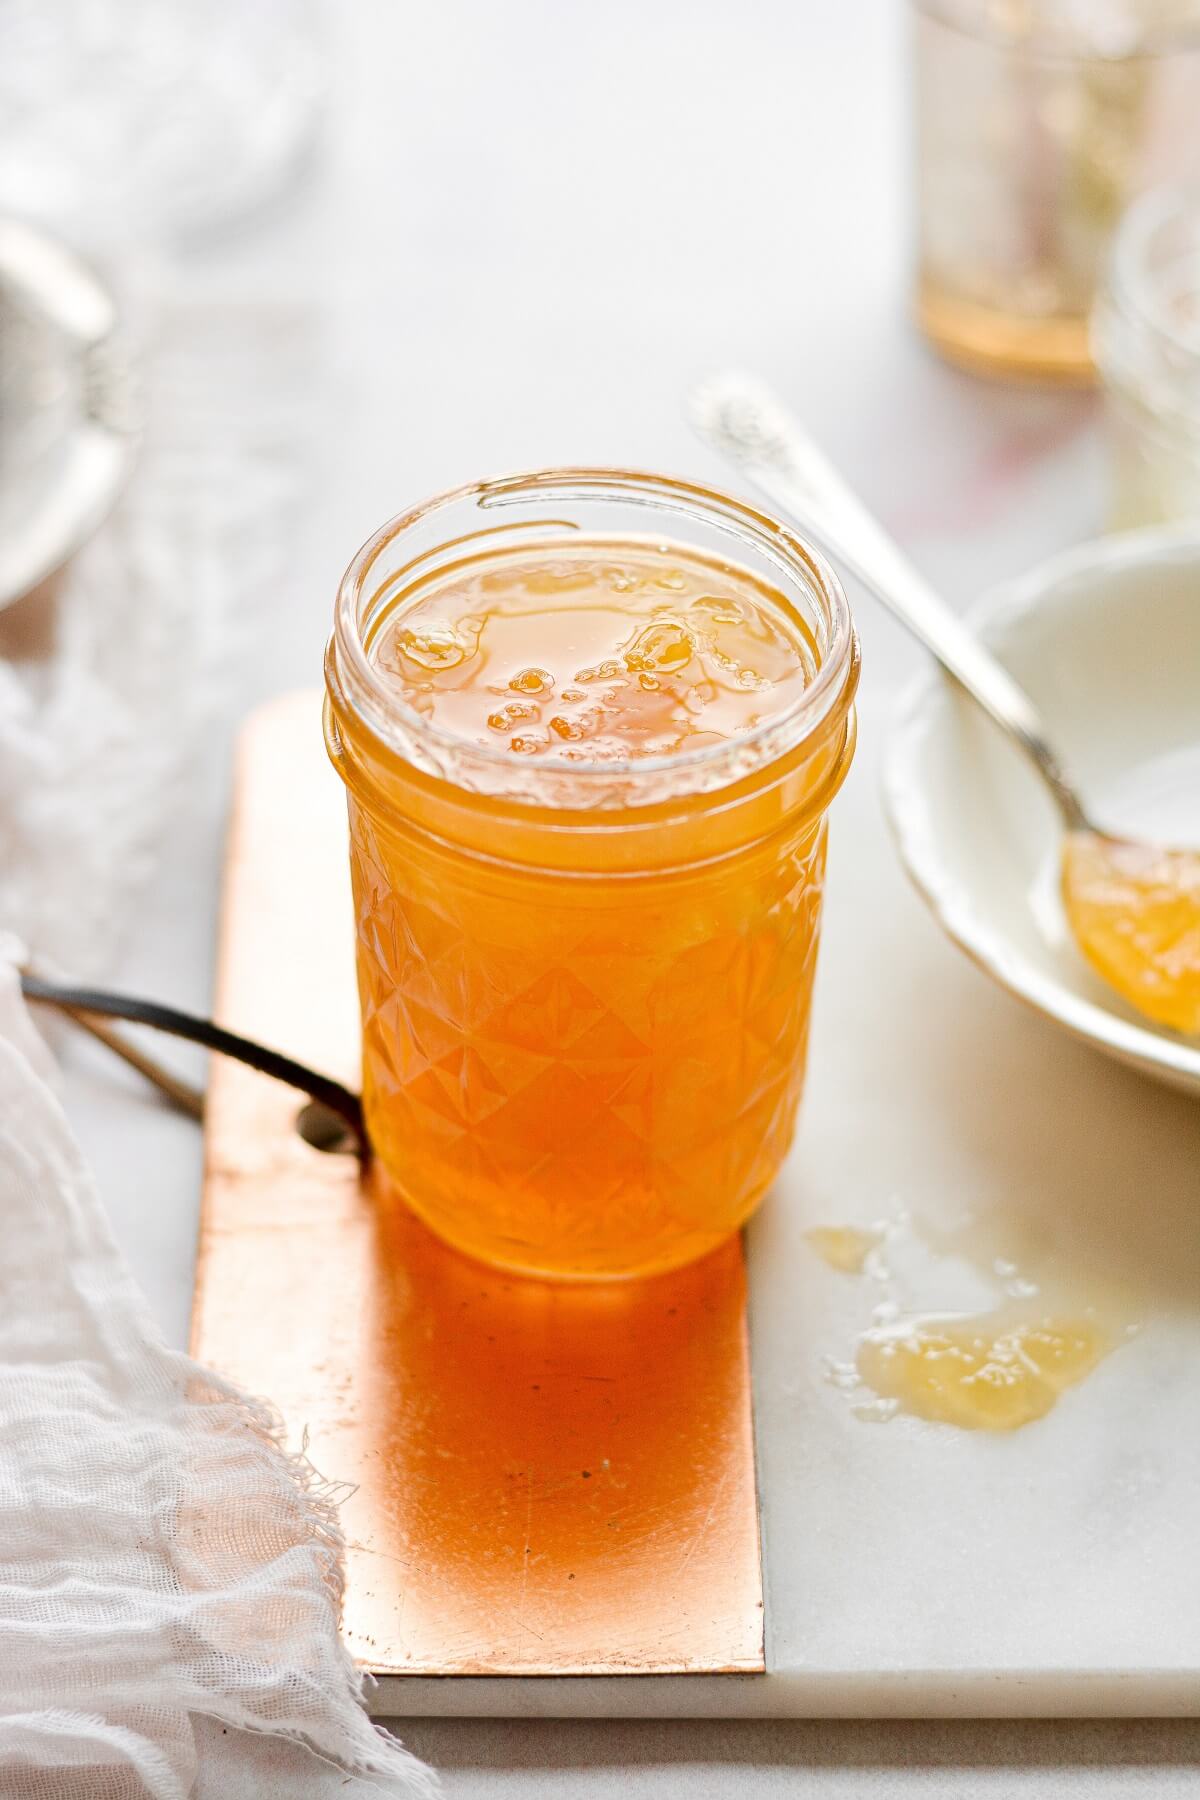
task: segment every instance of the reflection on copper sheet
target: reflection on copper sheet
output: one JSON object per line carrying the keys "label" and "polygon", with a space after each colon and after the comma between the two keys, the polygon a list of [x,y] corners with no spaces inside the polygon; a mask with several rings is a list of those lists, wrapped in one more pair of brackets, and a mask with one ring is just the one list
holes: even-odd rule
{"label": "reflection on copper sheet", "polygon": [[[741,1247],[736,1242],[694,1267],[642,1283],[574,1286],[523,1280],[466,1260],[434,1239],[378,1183],[361,1184],[355,1158],[313,1150],[296,1133],[297,1096],[237,1064],[216,1062],[211,1075],[204,1204],[193,1328],[193,1352],[272,1400],[323,1476],[354,1486],[341,1509],[350,1548],[344,1630],[353,1653],[375,1672],[474,1675],[751,1671],[763,1669],[762,1603]],[[244,735],[226,884],[218,999],[219,1018],[347,1081],[356,1078],[357,1020],[341,790],[324,760],[317,695],[301,694],[263,709]]]}

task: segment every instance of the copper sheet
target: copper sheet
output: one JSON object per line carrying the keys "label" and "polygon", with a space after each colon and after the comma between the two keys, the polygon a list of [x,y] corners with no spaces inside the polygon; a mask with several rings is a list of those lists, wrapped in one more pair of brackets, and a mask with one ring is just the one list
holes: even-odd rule
{"label": "copper sheet", "polygon": [[[465,1675],[678,1673],[762,1670],[763,1622],[742,1253],[737,1242],[693,1269],[640,1284],[573,1287],[500,1276],[443,1247],[388,1196],[360,1185],[356,1160],[311,1149],[293,1129],[299,1102],[290,1091],[229,1061],[212,1068],[203,1213],[193,1328],[193,1352],[274,1402],[323,1475],[355,1485],[341,1513],[350,1545],[345,1630],[352,1651],[376,1673]],[[218,991],[218,1017],[348,1081],[356,1078],[357,1026],[343,796],[322,752],[318,696],[306,692],[272,704],[253,717],[243,738],[226,880]]]}

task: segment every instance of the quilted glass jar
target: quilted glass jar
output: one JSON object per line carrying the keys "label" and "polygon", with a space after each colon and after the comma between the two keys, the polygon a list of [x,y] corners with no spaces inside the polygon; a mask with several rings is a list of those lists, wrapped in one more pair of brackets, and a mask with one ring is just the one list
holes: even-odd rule
{"label": "quilted glass jar", "polygon": [[[599,1278],[649,1273],[685,1263],[716,1247],[743,1223],[767,1190],[790,1143],[803,1079],[826,854],[826,813],[853,756],[859,651],[844,594],[828,566],[793,533],[747,506],[696,486],[626,472],[562,470],[475,484],[393,519],[357,555],[341,585],[327,661],[326,742],[348,792],[367,1126],[375,1153],[406,1203],[442,1238],[489,1263],[556,1277]],[[381,650],[415,609],[469,572],[480,594],[515,557],[534,587],[540,568],[557,597],[546,618],[570,638],[572,607],[595,608],[594,584],[658,559],[665,602],[655,608],[655,634],[684,568],[758,594],[807,659],[784,702],[726,736],[703,730],[672,754],[601,755],[602,747],[473,737],[437,718],[432,702],[462,703],[459,674],[431,696],[418,684],[400,692]],[[536,669],[486,693],[526,695],[550,675]],[[659,678],[633,656],[641,700],[658,701]],[[475,635],[487,627],[485,599],[467,622]],[[450,667],[436,630],[420,641]],[[578,671],[580,683],[616,668],[616,663]],[[735,686],[768,685],[746,668]]]}

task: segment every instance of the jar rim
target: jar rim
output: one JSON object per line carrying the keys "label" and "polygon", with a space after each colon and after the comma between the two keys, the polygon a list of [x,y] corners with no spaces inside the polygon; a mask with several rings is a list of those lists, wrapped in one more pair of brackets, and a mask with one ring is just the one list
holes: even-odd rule
{"label": "jar rim", "polygon": [[[751,504],[692,481],[622,468],[571,466],[489,478],[450,489],[392,517],[365,542],[350,563],[339,586],[325,673],[331,699],[343,701],[383,747],[413,766],[468,792],[560,810],[592,811],[615,805],[630,808],[732,787],[801,745],[852,700],[858,671],[858,645],[849,605],[838,577],[824,556],[786,525]],[[396,538],[455,506],[473,501],[480,510],[519,503],[526,496],[635,504],[699,521],[756,550],[794,585],[798,583],[818,602],[824,628],[816,673],[789,705],[748,732],[717,744],[621,763],[545,762],[514,758],[504,749],[467,740],[415,712],[383,677],[369,655],[361,628],[361,610],[373,566]]]}

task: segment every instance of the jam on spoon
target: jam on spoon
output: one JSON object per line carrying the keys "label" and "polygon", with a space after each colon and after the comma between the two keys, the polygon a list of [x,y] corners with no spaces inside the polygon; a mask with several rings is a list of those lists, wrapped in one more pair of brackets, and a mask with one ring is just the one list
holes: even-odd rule
{"label": "jam on spoon", "polygon": [[1200,852],[1171,849],[1115,838],[1087,829],[1068,832],[1062,860],[1062,894],[1067,917],[1078,945],[1097,972],[1133,1006],[1158,1023],[1185,1034],[1200,1034]]}

